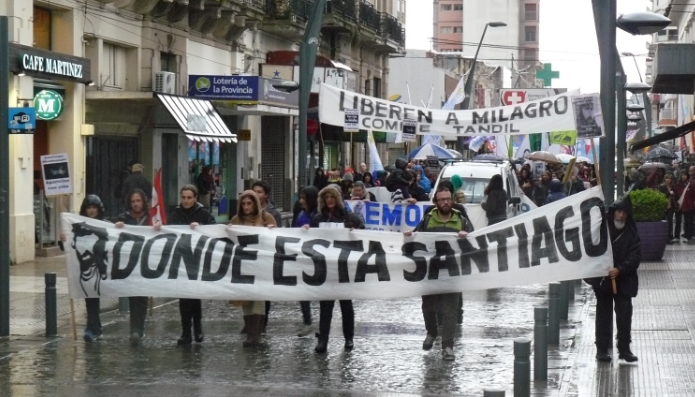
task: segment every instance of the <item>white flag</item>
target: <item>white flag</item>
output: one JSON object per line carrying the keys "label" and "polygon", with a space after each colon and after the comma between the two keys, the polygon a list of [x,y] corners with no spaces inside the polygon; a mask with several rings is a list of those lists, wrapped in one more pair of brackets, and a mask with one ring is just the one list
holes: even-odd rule
{"label": "white flag", "polygon": [[465,98],[464,83],[465,76],[462,76],[454,91],[452,92],[447,101],[442,108],[444,110],[452,110],[458,104],[464,101]]}
{"label": "white flag", "polygon": [[368,132],[368,141],[370,156],[370,171],[380,171],[385,170],[382,163],[374,140],[372,131],[370,129]]}

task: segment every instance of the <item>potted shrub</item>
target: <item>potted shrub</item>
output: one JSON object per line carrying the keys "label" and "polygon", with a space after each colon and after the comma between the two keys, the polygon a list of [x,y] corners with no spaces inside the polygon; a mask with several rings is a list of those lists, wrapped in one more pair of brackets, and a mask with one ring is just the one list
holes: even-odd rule
{"label": "potted shrub", "polygon": [[649,189],[643,189],[639,190],[634,190],[629,193],[633,209],[633,215],[641,242],[640,247],[641,249],[642,261],[657,261],[662,259],[668,239],[668,224],[664,219],[668,203],[666,196],[657,190]]}

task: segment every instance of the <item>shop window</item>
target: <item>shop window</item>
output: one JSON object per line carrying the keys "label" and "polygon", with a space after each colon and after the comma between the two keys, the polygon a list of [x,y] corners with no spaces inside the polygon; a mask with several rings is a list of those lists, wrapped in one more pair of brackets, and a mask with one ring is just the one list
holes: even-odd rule
{"label": "shop window", "polygon": [[124,88],[125,84],[126,68],[126,49],[120,46],[108,43],[103,43],[103,68],[100,72],[101,84],[106,87],[119,88]]}
{"label": "shop window", "polygon": [[33,46],[40,49],[51,50],[51,37],[52,23],[51,19],[52,15],[50,10],[38,7],[34,7],[33,12],[33,37],[34,39]]}

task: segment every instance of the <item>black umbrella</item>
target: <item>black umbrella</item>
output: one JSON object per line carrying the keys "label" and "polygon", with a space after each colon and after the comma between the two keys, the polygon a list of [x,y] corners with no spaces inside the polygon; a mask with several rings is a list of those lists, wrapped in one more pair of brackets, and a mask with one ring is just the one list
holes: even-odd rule
{"label": "black umbrella", "polygon": [[649,161],[669,159],[676,159],[677,157],[673,152],[667,149],[662,147],[656,146],[645,154],[644,159],[645,161]]}

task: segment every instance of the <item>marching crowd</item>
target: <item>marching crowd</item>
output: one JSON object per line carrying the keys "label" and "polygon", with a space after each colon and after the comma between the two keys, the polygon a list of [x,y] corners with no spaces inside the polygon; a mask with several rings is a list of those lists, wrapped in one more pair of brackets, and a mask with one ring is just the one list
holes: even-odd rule
{"label": "marching crowd", "polygon": [[[372,173],[363,162],[359,172],[345,171],[341,177],[337,170],[326,172],[319,167],[312,184],[302,189],[293,209],[291,227],[365,229],[364,220],[361,215],[351,212],[343,202],[347,200],[377,201],[368,188],[383,186],[391,193],[391,201],[395,203],[411,203],[431,200],[434,205],[428,208],[416,228],[404,232],[406,238],[417,232],[453,232],[463,239],[474,229],[465,209],[464,181],[457,175],[441,181],[433,193],[432,188],[438,175],[427,170],[423,163],[398,159],[394,166]],[[549,166],[537,180],[532,179],[531,165],[519,165],[518,174],[519,184],[526,195],[540,206],[565,197],[564,189],[571,195],[596,183],[588,166],[580,165],[573,171],[561,166]],[[423,344],[423,350],[430,350],[441,329],[443,359],[452,360],[456,325],[463,323],[462,296],[459,292],[422,296],[422,312],[427,334]],[[186,225],[192,228],[217,223],[210,209],[212,186],[209,170],[205,169],[194,185],[185,185],[180,190],[180,203],[168,216],[168,225]],[[158,221],[152,222],[149,209],[151,186],[142,175],[143,165],[132,164],[124,184],[122,197],[125,211],[113,220],[117,228],[148,225],[159,231],[163,225]],[[273,228],[282,226],[282,215],[270,201],[271,187],[266,181],[258,180],[239,196],[236,213],[229,222],[230,227],[237,225]],[[231,305],[241,308],[244,324],[241,333],[246,334],[243,347],[262,346],[271,306],[270,301],[230,301]],[[178,299],[182,332],[176,344],[185,345],[204,342],[202,301],[198,299]],[[505,220],[508,198],[501,175],[494,175],[489,182],[481,205],[487,215],[489,225]],[[137,346],[143,338],[148,297],[130,297],[130,342]],[[331,323],[335,301],[320,301],[320,314],[315,353],[326,353]],[[86,298],[87,323],[83,338],[87,342],[98,340],[102,334],[98,298]],[[343,323],[344,349],[354,349],[354,311],[352,300],[339,300]],[[104,207],[98,195],[89,194],[82,203],[80,215],[104,221]],[[296,333],[301,337],[313,333],[310,301],[300,303],[303,323]],[[647,180],[648,187],[655,186],[674,197],[682,193],[675,184],[671,192],[668,174],[663,181]],[[681,213],[689,204],[691,219],[694,197],[685,182],[688,204],[681,205]],[[565,172],[572,172],[568,186],[561,182]],[[686,225],[686,233],[693,233]],[[690,181],[683,172],[684,181]],[[695,174],[695,166],[690,171]]]}

